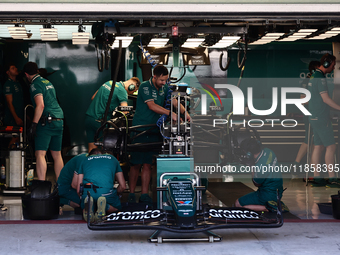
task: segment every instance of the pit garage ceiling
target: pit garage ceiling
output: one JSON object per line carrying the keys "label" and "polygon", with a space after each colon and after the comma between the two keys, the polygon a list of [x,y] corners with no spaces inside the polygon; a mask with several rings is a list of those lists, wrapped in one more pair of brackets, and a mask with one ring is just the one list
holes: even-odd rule
{"label": "pit garage ceiling", "polygon": [[171,1],[157,0],[152,1],[146,0],[112,0],[102,1],[70,0],[49,1],[37,0],[24,0],[8,1],[0,1],[0,24],[4,28],[9,25],[22,24],[26,26],[35,26],[31,30],[37,29],[47,24],[55,26],[62,26],[57,31],[69,30],[75,31],[80,22],[85,26],[89,26],[86,31],[90,33],[91,25],[97,22],[113,20],[119,22],[122,34],[129,34],[148,33],[152,34],[169,33],[172,25],[177,24],[179,28],[179,34],[183,33],[195,36],[200,33],[207,34],[235,34],[236,29],[240,33],[247,34],[250,41],[269,32],[289,33],[302,28],[312,28],[320,30],[326,30],[332,27],[340,26],[340,1],[329,0],[320,4],[317,0],[283,1],[274,0],[260,1],[243,0],[233,1],[216,0],[207,2],[202,0],[175,0]]}

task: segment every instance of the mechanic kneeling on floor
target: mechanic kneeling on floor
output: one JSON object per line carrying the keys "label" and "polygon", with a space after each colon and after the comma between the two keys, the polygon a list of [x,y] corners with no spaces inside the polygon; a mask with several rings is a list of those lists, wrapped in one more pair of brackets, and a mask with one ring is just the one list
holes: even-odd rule
{"label": "mechanic kneeling on floor", "polygon": [[[240,148],[248,155],[247,162],[244,163],[250,166],[254,166],[252,173],[252,180],[255,186],[259,189],[237,199],[235,203],[235,207],[242,207],[257,211],[277,211],[277,190],[281,199],[283,191],[283,183],[281,171],[264,171],[263,166],[270,166],[274,167],[277,163],[277,158],[273,151],[267,148],[262,148],[261,142],[254,138],[248,138],[241,142]],[[288,207],[282,202],[282,212],[289,211]]]}
{"label": "mechanic kneeling on floor", "polygon": [[[82,208],[84,208],[83,213],[84,219],[87,220],[89,213],[90,221],[92,222],[100,219],[107,214],[117,211],[121,209],[121,205],[119,197],[117,193],[122,193],[126,188],[124,176],[121,169],[120,164],[114,156],[105,151],[105,152],[98,148],[96,148],[91,150],[90,155],[83,161],[79,171],[77,189],[79,195],[80,193],[80,184],[82,183],[84,187],[84,191],[82,193]],[[97,203],[97,210],[95,215],[93,211],[93,206],[96,201]],[[118,181],[119,185],[117,189],[114,188],[115,179]],[[87,212],[88,208],[86,203],[90,203],[90,212]],[[91,196],[89,202],[87,195],[88,190]]]}
{"label": "mechanic kneeling on floor", "polygon": [[59,177],[57,181],[58,185],[58,191],[60,198],[60,206],[68,205],[74,208],[80,208],[80,198],[77,192],[77,180],[79,170],[82,163],[87,157],[88,153],[83,153],[74,157],[69,161],[65,165],[62,169],[60,173]]}

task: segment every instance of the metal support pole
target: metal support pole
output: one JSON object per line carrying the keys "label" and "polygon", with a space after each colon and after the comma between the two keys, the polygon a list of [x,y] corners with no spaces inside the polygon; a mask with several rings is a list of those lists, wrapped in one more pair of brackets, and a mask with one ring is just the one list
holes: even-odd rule
{"label": "metal support pole", "polygon": [[[311,126],[309,122],[308,124],[308,136],[307,141],[308,139],[307,148],[307,162],[306,162],[309,166],[310,164],[311,154],[310,156],[311,151],[310,146],[312,146],[311,143]],[[306,181],[306,186],[308,186],[308,175],[309,171],[306,171],[306,177],[305,175]]]}

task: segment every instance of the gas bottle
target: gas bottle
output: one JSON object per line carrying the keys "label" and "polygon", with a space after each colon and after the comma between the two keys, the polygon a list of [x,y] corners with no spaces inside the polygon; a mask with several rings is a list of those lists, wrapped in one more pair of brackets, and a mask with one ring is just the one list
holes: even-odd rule
{"label": "gas bottle", "polygon": [[1,179],[4,179],[2,180],[6,179],[6,174],[5,167],[3,164],[1,167],[0,175]]}

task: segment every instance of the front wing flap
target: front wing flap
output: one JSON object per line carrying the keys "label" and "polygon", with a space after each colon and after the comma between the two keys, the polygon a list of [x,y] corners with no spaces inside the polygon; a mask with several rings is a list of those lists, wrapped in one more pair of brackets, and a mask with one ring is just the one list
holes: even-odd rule
{"label": "front wing flap", "polygon": [[88,218],[88,228],[92,230],[128,230],[139,229],[164,230],[173,232],[192,233],[225,228],[274,228],[281,227],[283,223],[283,220],[280,207],[276,214],[264,214],[243,208],[231,207],[227,207],[223,208],[220,207],[216,208],[207,208],[200,212],[197,212],[197,222],[195,228],[180,228],[176,225],[176,221],[173,212],[158,209],[150,210],[124,211],[113,213],[94,223],[90,223]]}

